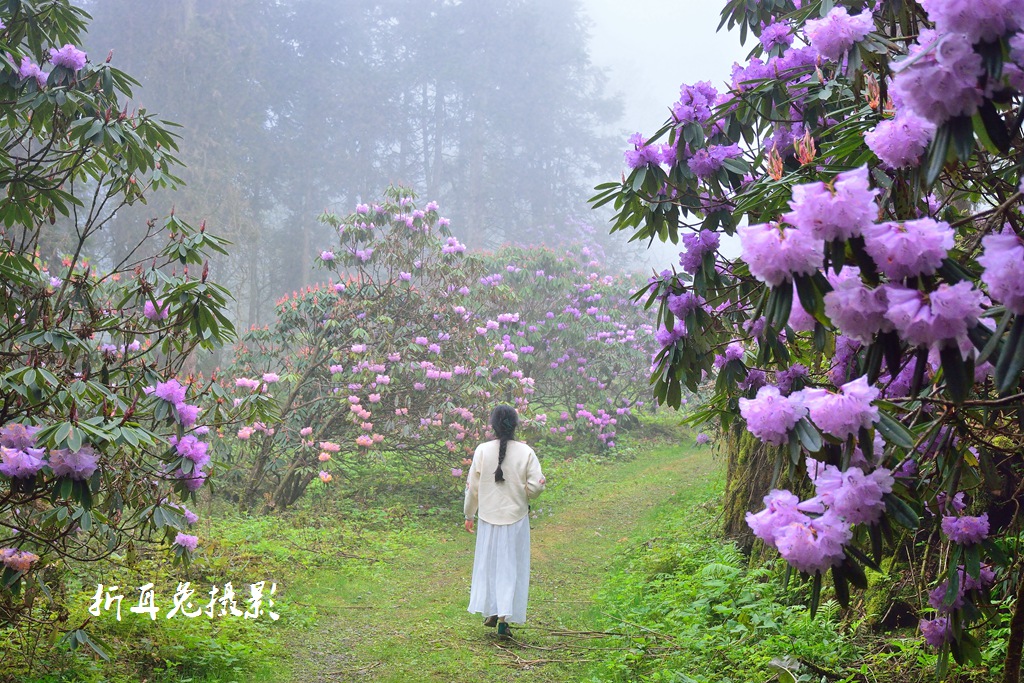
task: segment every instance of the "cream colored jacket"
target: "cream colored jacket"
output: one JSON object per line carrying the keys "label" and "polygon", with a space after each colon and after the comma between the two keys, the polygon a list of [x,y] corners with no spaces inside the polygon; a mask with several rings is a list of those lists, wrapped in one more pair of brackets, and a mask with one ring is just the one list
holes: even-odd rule
{"label": "cream colored jacket", "polygon": [[493,476],[498,464],[499,440],[494,440],[479,445],[474,454],[473,461],[468,473],[464,509],[466,519],[472,519],[477,512],[480,519],[494,525],[507,525],[518,521],[528,514],[528,500],[534,498],[544,490],[543,476],[538,458],[532,448],[521,442],[510,440],[507,445],[506,454],[502,467],[504,482],[496,482]]}

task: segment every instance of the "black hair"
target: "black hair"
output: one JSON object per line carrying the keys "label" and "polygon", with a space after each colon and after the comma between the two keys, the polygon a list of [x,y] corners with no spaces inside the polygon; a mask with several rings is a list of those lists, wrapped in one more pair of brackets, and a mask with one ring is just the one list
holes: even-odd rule
{"label": "black hair", "polygon": [[514,436],[518,421],[518,414],[513,406],[502,404],[495,407],[491,414],[490,424],[500,442],[499,451],[498,466],[494,474],[496,482],[505,482],[501,466],[506,454],[507,444]]}

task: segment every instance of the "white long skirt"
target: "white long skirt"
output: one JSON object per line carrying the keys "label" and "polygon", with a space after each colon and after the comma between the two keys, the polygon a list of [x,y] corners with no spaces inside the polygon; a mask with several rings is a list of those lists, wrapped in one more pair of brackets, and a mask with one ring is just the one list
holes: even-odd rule
{"label": "white long skirt", "polygon": [[468,611],[486,616],[497,615],[510,622],[520,624],[525,623],[529,588],[530,562],[530,529],[528,515],[509,525],[494,525],[482,520],[478,522],[475,554]]}

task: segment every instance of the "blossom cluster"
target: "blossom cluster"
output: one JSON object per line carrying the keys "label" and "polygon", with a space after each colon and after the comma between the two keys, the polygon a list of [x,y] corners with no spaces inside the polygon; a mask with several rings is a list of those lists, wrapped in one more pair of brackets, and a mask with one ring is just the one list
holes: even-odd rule
{"label": "blossom cluster", "polygon": [[46,468],[56,477],[65,477],[80,481],[88,479],[98,469],[98,455],[89,444],[82,444],[76,452],[66,449],[56,449],[47,453],[46,449],[37,447],[36,436],[41,428],[37,426],[9,423],[0,429],[0,474],[13,479],[31,479]]}

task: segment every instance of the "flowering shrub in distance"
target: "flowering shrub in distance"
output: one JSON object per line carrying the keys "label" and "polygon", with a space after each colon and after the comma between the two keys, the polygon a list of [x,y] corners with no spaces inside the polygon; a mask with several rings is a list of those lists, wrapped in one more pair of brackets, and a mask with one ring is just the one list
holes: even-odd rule
{"label": "flowering shrub in distance", "polygon": [[517,405],[527,434],[567,442],[583,437],[582,447],[613,448],[618,421],[629,419],[639,397],[639,381],[650,365],[651,331],[641,307],[627,299],[635,284],[603,269],[592,246],[524,249],[508,247],[491,254],[467,254],[432,201],[419,210],[410,191],[392,187],[378,204],[360,204],[348,217],[325,213],[321,219],[338,234],[338,243],[320,263],[331,275],[331,281],[280,300],[275,324],[245,333],[236,349],[235,361],[214,391],[213,412],[232,406],[246,416],[235,435],[218,446],[229,469],[222,478],[245,506],[284,507],[296,501],[313,481],[355,477],[368,460],[390,459],[442,473],[460,464],[483,438],[488,411],[500,400]]}
{"label": "flowering shrub in distance", "polygon": [[[683,85],[671,118],[654,135],[632,137],[624,181],[600,185],[593,204],[615,206],[614,230],[630,230],[634,239],[661,237],[684,243],[678,268],[667,269],[639,292],[659,308],[659,351],[652,378],[658,400],[678,407],[683,390],[714,376],[715,390],[692,420],[719,419],[726,429],[747,429],[777,453],[777,473],[788,467],[791,480],[816,493],[804,501],[792,491],[772,490],[747,519],[754,533],[812,581],[812,614],[827,574],[841,603],[848,604],[850,586],[866,587],[865,571],[913,540],[946,543],[944,552],[931,554],[920,591],[938,595],[920,616],[922,636],[939,650],[940,672],[951,654],[960,663],[981,661],[976,628],[1000,603],[1014,610],[1003,681],[1018,681],[1024,636],[1024,601],[1012,537],[1019,535],[1024,443],[1018,415],[1024,408],[1024,255],[1020,125],[1024,84],[1024,6],[1018,0],[978,3],[949,0],[811,3],[788,0],[728,0],[722,23],[762,37],[748,64],[736,64],[731,83]],[[730,259],[719,250],[720,234],[737,236],[741,255]],[[733,145],[741,150],[711,169],[702,159]]]}

